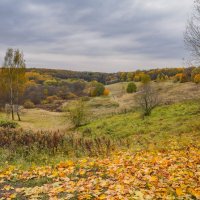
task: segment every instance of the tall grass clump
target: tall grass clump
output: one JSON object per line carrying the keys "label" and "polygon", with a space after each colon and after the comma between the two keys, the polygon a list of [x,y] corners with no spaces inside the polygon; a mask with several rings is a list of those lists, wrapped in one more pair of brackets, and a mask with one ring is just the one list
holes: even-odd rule
{"label": "tall grass clump", "polygon": [[16,122],[5,120],[0,120],[0,127],[5,128],[16,128],[18,125]]}
{"label": "tall grass clump", "polygon": [[[15,161],[22,158],[26,161],[34,163],[42,163],[45,156],[46,161],[53,159],[60,156],[67,158],[68,157],[95,156],[104,155],[109,155],[113,151],[117,149],[122,143],[121,141],[116,141],[109,138],[105,136],[91,137],[86,137],[80,134],[76,133],[69,133],[58,131],[40,131],[36,132],[19,129],[8,129],[0,128],[0,159],[2,163],[6,161]],[[3,155],[6,151],[7,155]]]}

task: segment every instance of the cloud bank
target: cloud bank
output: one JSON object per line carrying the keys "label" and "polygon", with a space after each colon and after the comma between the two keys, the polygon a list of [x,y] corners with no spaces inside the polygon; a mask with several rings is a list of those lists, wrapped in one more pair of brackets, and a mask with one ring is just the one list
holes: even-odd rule
{"label": "cloud bank", "polygon": [[18,48],[24,51],[27,66],[32,67],[40,67],[57,68],[86,71],[105,71],[109,72],[116,71],[131,71],[137,69],[144,69],[156,67],[173,67],[182,65],[182,59],[185,55],[183,38],[183,34],[188,16],[190,14],[193,2],[189,0],[176,1],[172,0],[107,0],[105,1],[99,0],[17,0],[0,0],[0,24],[1,28],[0,35],[0,58],[2,63],[5,52],[8,47]]}

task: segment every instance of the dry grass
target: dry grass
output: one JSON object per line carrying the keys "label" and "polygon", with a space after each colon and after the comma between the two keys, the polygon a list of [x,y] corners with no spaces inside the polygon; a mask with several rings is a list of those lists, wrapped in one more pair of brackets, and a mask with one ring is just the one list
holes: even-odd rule
{"label": "dry grass", "polygon": [[[152,83],[158,92],[159,95],[162,101],[162,103],[166,104],[170,104],[187,100],[198,99],[200,98],[200,86],[196,84],[191,82],[183,83],[173,83],[173,81],[167,81],[163,82],[159,82],[159,83],[154,82]],[[111,91],[110,98],[116,101],[119,105],[119,110],[128,109],[137,106],[136,102],[135,101],[135,97],[138,93],[132,94],[127,94],[124,90],[125,87],[126,89],[127,83],[118,83],[111,85],[107,86],[107,88]],[[137,87],[139,88],[141,84],[142,83],[136,83]]]}
{"label": "dry grass", "polygon": [[[30,110],[25,109],[24,112],[21,117],[23,121],[19,122],[20,127],[24,128],[25,129],[29,129],[37,131],[38,130],[52,130],[52,131],[60,129],[62,130],[67,128],[68,127],[64,113],[52,112],[44,110],[38,109],[28,109]],[[6,118],[6,115],[3,113],[2,112],[0,116],[3,118]]]}

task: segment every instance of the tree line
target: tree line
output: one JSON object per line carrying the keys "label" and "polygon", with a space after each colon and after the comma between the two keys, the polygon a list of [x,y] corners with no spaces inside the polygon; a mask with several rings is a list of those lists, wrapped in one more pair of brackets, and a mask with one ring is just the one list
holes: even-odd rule
{"label": "tree line", "polygon": [[[42,79],[49,78],[47,77],[51,77],[54,79],[81,79],[88,82],[92,81],[96,81],[101,83],[104,84],[111,84],[121,82],[131,82],[129,81],[141,82],[143,76],[145,75],[149,75],[151,79],[151,80],[155,81],[170,80],[174,80],[174,82],[184,82],[193,81],[197,83],[198,81],[199,83],[198,78],[200,71],[199,67],[195,67],[194,66],[186,68],[182,67],[176,68],[164,68],[158,69],[142,70],[138,70],[131,72],[123,72],[111,73],[91,72],[69,71],[70,70],[48,69],[32,68],[26,69],[27,73],[38,76],[42,76],[38,78],[38,82],[40,78],[42,83]],[[195,77],[195,75],[198,75],[198,76]]]}

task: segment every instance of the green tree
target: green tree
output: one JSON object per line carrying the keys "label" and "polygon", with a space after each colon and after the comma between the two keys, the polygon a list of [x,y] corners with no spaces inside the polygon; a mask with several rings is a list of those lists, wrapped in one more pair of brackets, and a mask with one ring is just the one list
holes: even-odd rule
{"label": "green tree", "polygon": [[127,73],[125,72],[121,72],[120,75],[120,81],[124,81],[123,82],[127,81]]}
{"label": "green tree", "polygon": [[141,77],[141,82],[144,84],[148,84],[151,80],[150,76],[147,74],[143,74]]}
{"label": "green tree", "polygon": [[126,93],[131,93],[136,92],[137,88],[136,84],[134,82],[130,82],[127,87],[126,91],[128,92]]}
{"label": "green tree", "polygon": [[90,96],[95,97],[96,96],[100,96],[104,94],[105,86],[103,84],[96,81],[92,81],[94,82],[91,82],[90,92]]}
{"label": "green tree", "polygon": [[128,72],[127,75],[127,81],[130,81],[128,82],[133,81],[134,76],[133,72]]}

